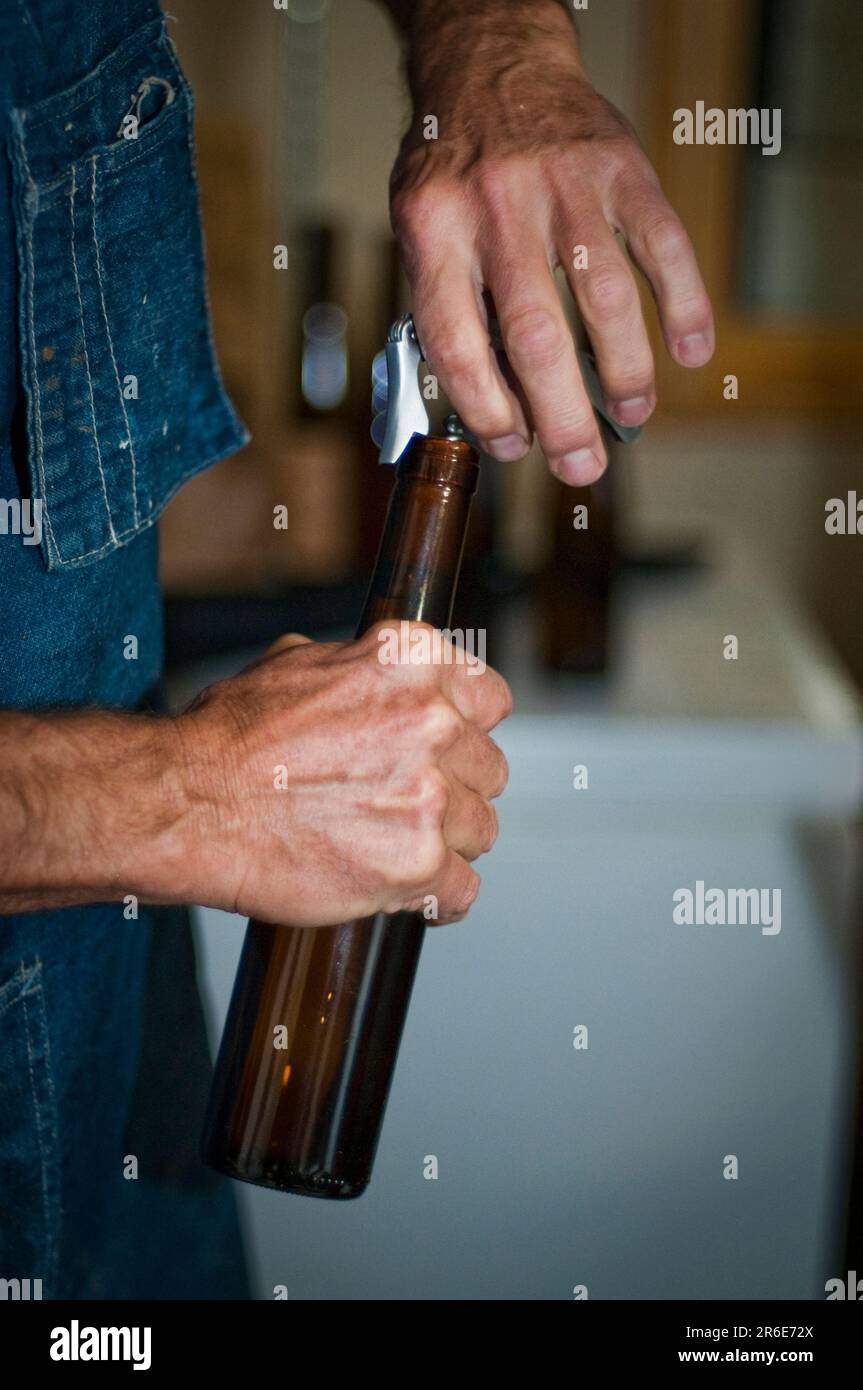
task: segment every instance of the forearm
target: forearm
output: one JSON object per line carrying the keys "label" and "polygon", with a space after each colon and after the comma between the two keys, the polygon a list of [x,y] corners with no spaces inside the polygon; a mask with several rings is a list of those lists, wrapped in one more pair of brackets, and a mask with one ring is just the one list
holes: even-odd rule
{"label": "forearm", "polygon": [[172,847],[183,813],[172,721],[100,711],[50,715],[0,712],[0,914],[98,901],[120,901],[130,893],[144,901],[180,901],[171,884]]}
{"label": "forearm", "polygon": [[567,0],[378,0],[391,15],[407,44],[408,73],[410,78],[420,78],[429,66],[445,65],[452,56],[453,44],[461,38],[473,43],[480,37],[491,43],[505,44],[534,35],[556,37],[570,46],[576,42],[572,10]]}
{"label": "forearm", "polygon": [[406,34],[421,28],[434,29],[451,18],[460,21],[485,20],[497,26],[517,20],[522,23],[525,18],[542,22],[547,12],[562,11],[571,19],[574,12],[568,0],[380,0],[401,30]]}
{"label": "forearm", "polygon": [[413,121],[404,138],[391,183],[391,199],[408,183],[419,188],[430,170],[430,143],[424,122],[435,116],[434,159],[438,173],[457,179],[468,176],[487,154],[530,153],[557,145],[561,127],[577,132],[580,112],[591,91],[581,63],[575,29],[565,6],[556,0],[382,0],[404,32],[407,77],[413,104]]}

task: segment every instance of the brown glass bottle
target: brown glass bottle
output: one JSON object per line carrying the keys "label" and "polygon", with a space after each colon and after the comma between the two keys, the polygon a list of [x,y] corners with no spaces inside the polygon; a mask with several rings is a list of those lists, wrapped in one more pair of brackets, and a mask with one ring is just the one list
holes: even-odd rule
{"label": "brown glass bottle", "polygon": [[[547,670],[580,675],[600,675],[608,669],[611,645],[612,590],[616,560],[613,473],[611,466],[599,481],[588,488],[573,488],[557,482],[556,486],[553,542],[549,561],[536,580],[535,605],[540,643],[540,658]],[[607,434],[605,443],[612,461],[617,447]],[[583,530],[575,526],[576,515],[587,523]]]}
{"label": "brown glass bottle", "polygon": [[[216,1069],[203,1140],[204,1161],[233,1177],[282,1190],[329,1198],[360,1196],[369,1179],[425,929],[421,914],[379,915],[317,930],[249,922]],[[443,629],[448,626],[478,469],[476,452],[463,440],[416,439],[398,468],[375,570],[357,635],[380,619],[421,620]],[[287,1047],[275,1046],[287,1029]]]}

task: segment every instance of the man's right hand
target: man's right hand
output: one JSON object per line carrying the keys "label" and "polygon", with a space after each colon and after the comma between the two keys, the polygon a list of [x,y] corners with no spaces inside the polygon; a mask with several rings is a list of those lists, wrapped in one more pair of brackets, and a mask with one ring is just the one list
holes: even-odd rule
{"label": "man's right hand", "polygon": [[378,632],[394,626],[383,622],[356,642],[323,644],[287,636],[238,676],[209,687],[177,721],[190,814],[178,831],[178,847],[190,870],[184,898],[229,908],[258,919],[307,926],[331,924],[380,911],[429,910],[430,920],[447,921],[465,913],[478,893],[479,879],[470,862],[491,848],[498,830],[491,800],[505,788],[506,761],[488,733],[509,711],[512,702],[507,684],[496,672],[453,664],[385,664]]}
{"label": "man's right hand", "polygon": [[466,913],[480,886],[470,862],[492,847],[498,824],[491,802],[505,787],[507,762],[488,734],[512,707],[509,688],[497,673],[456,664],[390,665],[381,660],[380,625],[355,643],[323,644],[288,636],[236,676],[207,688],[184,714],[170,720],[90,710],[58,715],[0,712],[0,752],[5,774],[0,789],[0,913],[135,897],[143,903],[196,903],[301,926],[329,925],[383,910],[425,910],[429,921],[449,921]]}

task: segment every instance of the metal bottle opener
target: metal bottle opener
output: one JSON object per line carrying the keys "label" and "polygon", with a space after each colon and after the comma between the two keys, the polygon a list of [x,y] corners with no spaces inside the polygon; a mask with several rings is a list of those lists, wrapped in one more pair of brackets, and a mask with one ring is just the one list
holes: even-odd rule
{"label": "metal bottle opener", "polygon": [[[379,463],[393,465],[397,464],[414,434],[429,435],[430,420],[418,378],[418,370],[424,356],[411,314],[406,314],[396,321],[389,330],[385,352],[377,355],[372,369],[373,391],[373,410],[378,412],[372,427],[373,437],[380,444]],[[624,427],[606,413],[594,356],[591,352],[580,350],[578,355],[585,386],[594,409],[618,440],[625,443],[635,442],[644,427]],[[492,345],[500,346],[495,324],[492,328]],[[462,430],[463,436],[476,445],[477,441],[468,431]]]}

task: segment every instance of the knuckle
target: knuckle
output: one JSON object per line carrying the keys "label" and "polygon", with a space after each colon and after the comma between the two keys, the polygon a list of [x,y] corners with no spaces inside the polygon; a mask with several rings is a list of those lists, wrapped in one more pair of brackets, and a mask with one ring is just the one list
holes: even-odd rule
{"label": "knuckle", "polygon": [[403,237],[409,234],[414,218],[414,195],[410,193],[398,192],[393,192],[390,199],[390,210],[392,227],[398,236]]}
{"label": "knuckle", "polygon": [[621,316],[630,310],[634,302],[635,286],[630,276],[624,271],[611,268],[601,268],[587,273],[583,286],[583,291],[586,309],[591,316],[603,318],[613,318]]}
{"label": "knuckle", "polygon": [[371,662],[378,662],[383,641],[396,635],[398,631],[397,625],[391,617],[377,620],[369,625],[359,638],[347,646],[347,653],[352,656],[358,655]]}
{"label": "knuckle", "polygon": [[420,773],[414,798],[414,809],[416,818],[421,825],[439,827],[443,822],[448,807],[450,794],[449,785],[443,773],[438,768],[430,768]]}
{"label": "knuckle", "polygon": [[434,883],[444,870],[447,858],[447,848],[441,832],[425,834],[417,843],[415,855],[412,860],[410,886],[419,887]]}
{"label": "knuckle", "polygon": [[651,259],[658,261],[672,261],[680,259],[688,255],[690,248],[689,238],[681,222],[672,214],[668,213],[663,215],[647,224],[644,231],[644,242]]}
{"label": "knuckle", "polygon": [[512,158],[494,158],[482,160],[471,181],[487,213],[505,212],[510,201],[513,188],[517,185],[518,172]]}
{"label": "knuckle", "polygon": [[618,357],[612,359],[600,374],[607,394],[614,399],[626,399],[633,396],[650,396],[654,388],[654,376],[652,359],[649,355],[634,357],[629,359]]}
{"label": "knuckle", "polygon": [[504,754],[497,748],[497,754],[493,787],[492,796],[498,796],[502,794],[508,784],[509,778],[509,767],[508,762]]}
{"label": "knuckle", "polygon": [[[513,695],[510,685],[498,672],[488,667],[482,676],[480,720],[484,717],[490,727],[504,720],[511,712],[513,707]],[[496,745],[492,743],[492,747],[499,753]]]}
{"label": "knuckle", "polygon": [[465,422],[481,440],[492,440],[501,438],[514,432],[515,424],[512,413],[487,405],[481,400],[472,407],[470,413],[465,412]]}
{"label": "knuckle", "polygon": [[418,715],[417,730],[422,743],[429,746],[432,750],[437,750],[452,743],[462,729],[462,718],[454,706],[442,695],[434,694],[424,701]]}
{"label": "knuckle", "polygon": [[709,323],[712,311],[710,301],[705,292],[700,291],[682,298],[675,308],[676,317],[682,322],[695,328],[703,327]]}
{"label": "knuckle", "polygon": [[520,360],[528,361],[538,369],[551,368],[559,362],[567,346],[564,332],[555,314],[544,306],[529,306],[518,311],[509,318],[504,327],[504,337],[510,354]]}
{"label": "knuckle", "polygon": [[514,703],[514,699],[512,690],[505,678],[496,673],[498,676],[498,680],[496,688],[497,702],[497,711],[499,719],[505,719],[512,711]]}
{"label": "knuckle", "polygon": [[408,188],[392,192],[390,205],[392,225],[399,238],[414,242],[423,240],[432,232],[439,218],[440,206],[440,190],[430,181],[417,188]]}
{"label": "knuckle", "polygon": [[221,699],[230,692],[226,690],[227,682],[226,678],[212,682],[200,690],[189,703],[184,711],[186,714],[196,712]]}
{"label": "knuckle", "polygon": [[365,869],[366,877],[365,886],[370,897],[378,896],[381,890],[393,894],[401,892],[404,886],[404,874],[402,865],[395,856],[391,853],[387,855],[382,855],[376,863],[367,865]]}
{"label": "knuckle", "polygon": [[649,158],[639,143],[636,135],[628,133],[616,143],[610,158],[609,170],[612,182],[619,192],[630,201],[655,197],[659,190],[659,180]]}
{"label": "knuckle", "polygon": [[555,457],[581,448],[591,448],[598,456],[601,447],[595,418],[583,412],[574,411],[556,419],[553,427],[548,427],[540,435],[541,444],[547,456]]}
{"label": "knuckle", "polygon": [[429,362],[440,376],[452,381],[458,381],[462,389],[476,389],[479,379],[477,356],[466,343],[463,337],[458,336],[450,329],[433,333],[429,341],[424,340],[424,346]]}
{"label": "knuckle", "polygon": [[641,150],[634,136],[625,131],[617,138],[607,141],[603,152],[607,175],[613,180],[620,181],[643,176],[643,158]]}
{"label": "knuckle", "polygon": [[452,905],[452,915],[460,915],[467,912],[477,899],[481,885],[478,877],[474,876],[458,895],[458,901]]}
{"label": "knuckle", "polygon": [[482,854],[490,851],[497,839],[499,830],[499,823],[497,814],[494,808],[486,802],[482,802],[477,815],[477,825],[478,839]]}

